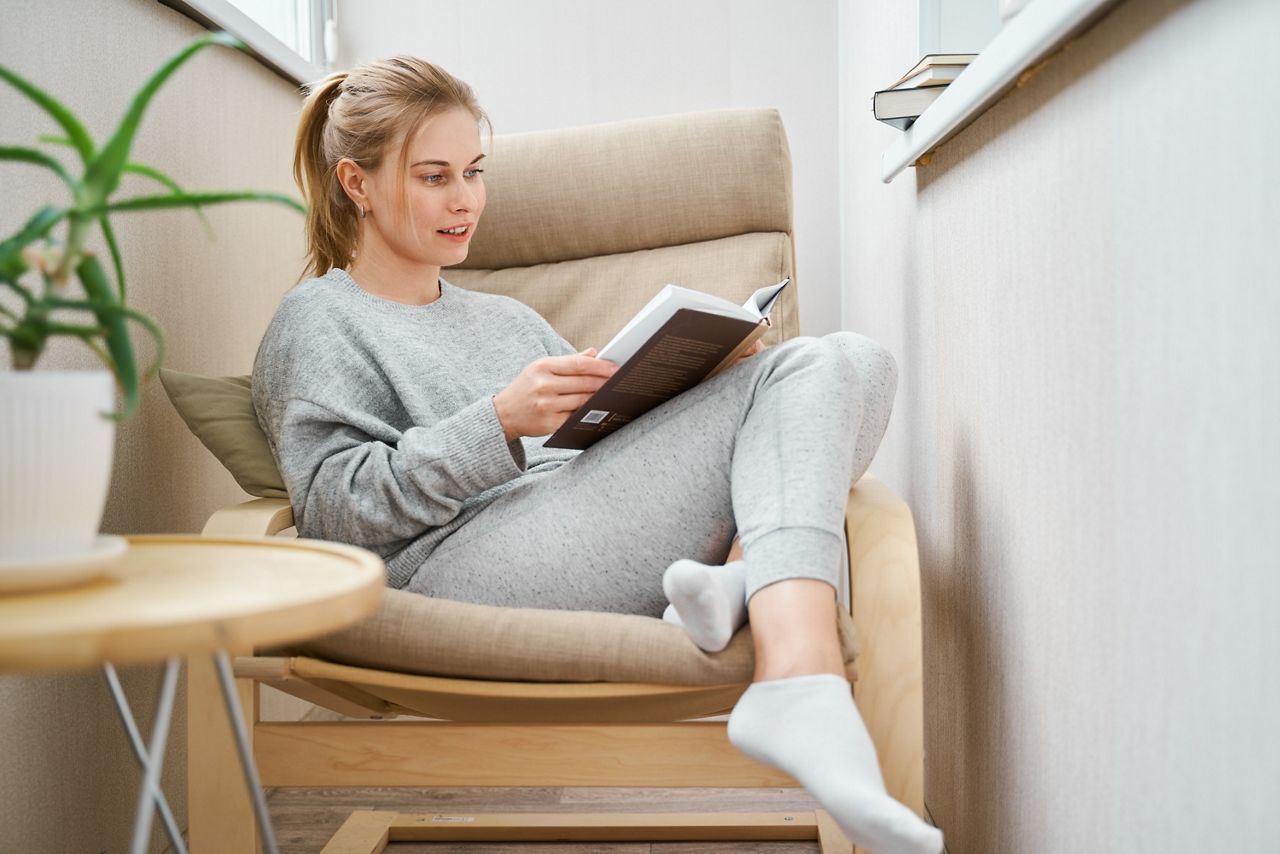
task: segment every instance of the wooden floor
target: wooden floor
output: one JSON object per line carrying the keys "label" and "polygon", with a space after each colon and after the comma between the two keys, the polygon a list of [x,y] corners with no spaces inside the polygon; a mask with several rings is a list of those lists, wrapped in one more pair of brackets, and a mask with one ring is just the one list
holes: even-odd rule
{"label": "wooden floor", "polygon": [[[484,789],[280,789],[268,791],[268,804],[281,854],[317,854],[354,809],[383,809],[410,812],[456,811],[529,812],[597,812],[776,811],[816,809],[816,803],[801,789],[586,789],[560,788]],[[512,854],[516,852],[597,852],[601,854],[817,854],[817,842],[755,843],[697,843],[610,843],[592,844],[394,843],[387,848],[388,854],[422,854],[454,851],[463,854]]]}

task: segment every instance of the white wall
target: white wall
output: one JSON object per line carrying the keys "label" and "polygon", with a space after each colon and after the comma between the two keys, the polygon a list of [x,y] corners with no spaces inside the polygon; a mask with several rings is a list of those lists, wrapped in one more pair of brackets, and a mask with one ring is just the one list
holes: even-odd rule
{"label": "white wall", "polygon": [[404,52],[433,61],[472,85],[500,134],[589,124],[686,111],[753,106],[778,107],[787,130],[793,163],[798,280],[800,284],[802,331],[817,336],[840,328],[836,103],[836,0],[802,0],[785,4],[760,0],[537,0],[496,0],[467,4],[397,0],[366,0],[339,10],[339,68]]}
{"label": "white wall", "polygon": [[898,354],[902,375],[894,418],[877,462],[881,475],[905,494],[916,515],[924,577],[926,681],[926,803],[948,836],[950,854],[1259,852],[1280,850],[1272,817],[1280,796],[1280,741],[1274,736],[1280,696],[1280,527],[1273,518],[1280,506],[1280,281],[1276,235],[1280,220],[1280,114],[1265,82],[1280,22],[1280,7],[1269,0],[1129,0],[940,150],[931,162],[882,185],[879,156],[898,133],[865,115],[865,98],[913,62],[917,36],[914,4],[852,4],[841,7],[842,155],[847,324],[867,330]]}

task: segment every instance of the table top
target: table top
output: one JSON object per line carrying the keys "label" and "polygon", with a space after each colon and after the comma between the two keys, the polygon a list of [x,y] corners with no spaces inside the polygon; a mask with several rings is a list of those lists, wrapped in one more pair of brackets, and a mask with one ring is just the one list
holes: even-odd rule
{"label": "table top", "polygon": [[167,657],[290,642],[339,630],[371,614],[381,602],[385,583],[383,561],[368,551],[340,544],[304,539],[149,535],[128,537],[129,548],[101,577],[77,586],[53,591],[0,595],[0,673],[16,673],[92,667],[107,661],[117,664],[152,662]]}

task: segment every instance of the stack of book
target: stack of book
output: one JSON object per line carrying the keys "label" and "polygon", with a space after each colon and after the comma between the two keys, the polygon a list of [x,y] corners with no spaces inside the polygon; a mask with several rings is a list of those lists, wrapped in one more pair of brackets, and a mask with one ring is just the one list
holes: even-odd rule
{"label": "stack of book", "polygon": [[900,130],[906,130],[966,67],[978,55],[974,54],[930,54],[925,56],[911,69],[890,87],[875,93],[873,99],[873,112],[876,119]]}

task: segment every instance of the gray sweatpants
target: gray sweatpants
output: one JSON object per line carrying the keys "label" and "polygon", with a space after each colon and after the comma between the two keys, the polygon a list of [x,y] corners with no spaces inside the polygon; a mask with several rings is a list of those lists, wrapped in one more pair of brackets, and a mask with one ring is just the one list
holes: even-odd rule
{"label": "gray sweatpants", "polygon": [[864,336],[840,331],[820,338],[793,338],[749,358],[613,433],[558,469],[529,475],[442,542],[408,582],[406,589],[434,597],[492,605],[660,615],[666,605],[660,578],[669,564],[683,557],[713,564],[724,562],[736,531],[744,548],[748,597],[772,582],[795,578],[820,579],[839,589],[844,511],[850,485],[866,471],[887,426],[897,382],[895,361],[885,349]]}

